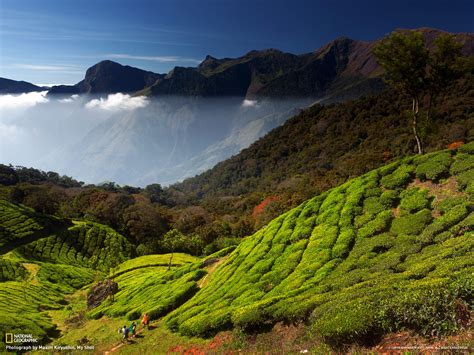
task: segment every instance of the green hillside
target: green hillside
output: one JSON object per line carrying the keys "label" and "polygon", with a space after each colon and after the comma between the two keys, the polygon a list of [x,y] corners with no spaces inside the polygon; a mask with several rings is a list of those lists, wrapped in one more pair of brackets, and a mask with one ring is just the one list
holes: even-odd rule
{"label": "green hillside", "polygon": [[102,271],[108,272],[110,268],[130,258],[134,248],[125,238],[106,226],[89,222],[70,222],[37,213],[28,208],[0,200],[0,237],[3,252],[0,258],[0,296],[1,300],[0,325],[1,338],[7,332],[31,334],[44,342],[58,335],[57,326],[47,312],[62,309],[67,305],[66,297],[81,288],[92,283],[95,277],[100,276]]}
{"label": "green hillside", "polygon": [[18,252],[27,259],[61,263],[89,267],[106,271],[131,257],[133,250],[133,246],[127,239],[110,228],[106,226],[90,222],[75,222],[74,226],[58,234],[43,238],[18,248]]}
{"label": "green hillside", "polygon": [[[0,336],[7,332],[30,333],[45,342],[55,339],[55,343],[64,344],[70,339],[78,341],[85,336],[106,348],[114,343],[109,323],[116,327],[124,321],[137,320],[144,312],[168,327],[156,334],[170,334],[169,329],[184,336],[172,335],[187,343],[194,341],[188,336],[209,337],[221,331],[235,328],[245,331],[261,331],[279,322],[292,323],[303,321],[311,332],[332,346],[374,341],[386,333],[408,328],[425,336],[453,333],[467,326],[473,300],[474,244],[473,240],[474,214],[474,142],[455,149],[405,158],[356,178],[311,199],[275,219],[252,236],[244,238],[240,244],[212,255],[206,260],[174,252],[169,270],[170,254],[134,257],[134,244],[108,226],[86,221],[65,221],[35,213],[20,205],[0,201],[0,228],[2,240],[8,238],[8,250],[0,257],[0,303]],[[109,274],[118,284],[120,291],[94,309],[86,309],[85,296],[93,282]],[[82,314],[84,325],[73,328],[66,325],[67,320]],[[96,326],[101,332],[90,333]]]}
{"label": "green hillside", "polygon": [[304,320],[329,343],[341,344],[373,339],[384,333],[404,328],[412,329],[424,335],[448,333],[460,329],[463,317],[460,311],[472,307],[474,259],[473,250],[474,202],[474,142],[461,147],[458,151],[443,151],[415,157],[410,157],[363,175],[306,202],[277,218],[252,236],[246,238],[211,277],[210,282],[190,300],[166,317],[166,324],[172,329],[186,335],[208,336],[229,328],[257,329],[282,321],[289,322]]}
{"label": "green hillside", "polygon": [[64,221],[37,213],[33,209],[23,206],[10,203],[0,199],[0,250],[4,253],[16,247],[17,246],[48,235],[54,231],[63,228]]}
{"label": "green hillside", "polygon": [[175,270],[168,271],[167,267],[151,266],[144,268],[131,270],[113,279],[119,284],[120,290],[115,296],[114,303],[104,302],[98,307],[89,312],[90,318],[99,318],[105,315],[112,317],[125,317],[127,319],[132,320],[140,318],[146,311],[153,320],[166,314],[171,310],[176,308],[194,295],[198,290],[197,282],[206,272],[199,268],[199,264],[191,264],[180,267]]}
{"label": "green hillside", "polygon": [[[167,267],[169,264],[171,254],[160,254],[156,255],[147,255],[139,257],[126,261],[116,267],[114,275],[117,276],[126,272],[137,269],[151,267]],[[173,266],[180,266],[184,264],[189,263],[198,262],[200,259],[197,257],[182,253],[173,253],[171,260]]]}

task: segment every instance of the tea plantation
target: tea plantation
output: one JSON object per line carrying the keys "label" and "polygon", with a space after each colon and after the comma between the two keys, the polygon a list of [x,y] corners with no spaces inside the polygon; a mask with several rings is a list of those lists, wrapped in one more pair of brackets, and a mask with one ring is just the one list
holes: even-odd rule
{"label": "tea plantation", "polygon": [[220,331],[235,328],[245,331],[266,329],[278,322],[303,322],[326,343],[336,346],[376,340],[385,333],[406,329],[428,336],[453,333],[467,325],[473,304],[474,240],[474,142],[452,150],[406,158],[349,181],[314,198],[277,218],[253,235],[243,239],[239,245],[214,254],[208,262],[185,254],[174,253],[169,267],[171,254],[135,257],[135,247],[126,238],[107,226],[87,221],[66,221],[38,214],[27,208],[0,199],[0,247],[4,247],[0,261],[0,337],[6,332],[31,333],[45,342],[59,335],[59,329],[47,311],[65,309],[70,295],[109,275],[118,283],[120,291],[97,307],[86,311],[85,316],[92,321],[104,317],[135,320],[147,311],[152,319],[162,318],[168,328],[186,336],[210,337]]}
{"label": "tea plantation", "polygon": [[0,249],[4,253],[21,244],[30,242],[30,241],[47,235],[54,230],[61,228],[62,225],[60,220],[56,218],[39,214],[35,212],[31,209],[24,206],[16,205],[0,199]]}
{"label": "tea plantation", "polygon": [[210,282],[191,299],[166,317],[166,324],[172,329],[186,335],[208,336],[229,328],[258,329],[280,321],[289,322],[303,320],[328,343],[337,345],[376,339],[384,333],[401,329],[411,329],[423,335],[443,334],[456,331],[465,324],[465,311],[473,305],[474,242],[473,237],[474,215],[474,142],[454,151],[443,151],[422,156],[410,157],[363,175],[312,199],[274,220],[257,233],[245,239],[211,277]]}
{"label": "tea plantation", "polygon": [[133,247],[129,241],[109,227],[91,222],[75,222],[75,225],[66,230],[47,238],[43,238],[18,248],[18,252],[26,258],[33,260],[53,262],[87,267],[107,271],[122,262],[130,258],[132,254]]}

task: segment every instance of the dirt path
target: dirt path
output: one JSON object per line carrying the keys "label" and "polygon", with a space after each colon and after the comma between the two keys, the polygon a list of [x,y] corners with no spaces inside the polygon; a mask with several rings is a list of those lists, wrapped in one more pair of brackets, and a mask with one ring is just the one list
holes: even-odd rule
{"label": "dirt path", "polygon": [[38,264],[30,263],[22,263],[22,264],[27,270],[30,274],[28,282],[32,284],[33,285],[39,285],[39,282],[37,278],[38,270],[39,272],[40,267]]}
{"label": "dirt path", "polygon": [[197,282],[199,288],[202,288],[207,285],[210,279],[210,276],[214,273],[218,266],[222,264],[226,259],[227,261],[227,256],[220,258],[218,261],[212,264],[205,268],[205,269],[207,272],[207,274],[201,279]]}
{"label": "dirt path", "polygon": [[[220,265],[226,260],[227,260],[227,256],[221,258],[216,262],[204,268],[207,272],[207,274],[201,279],[197,282],[199,288],[201,288],[207,285],[210,279],[210,277],[215,271],[218,267]],[[115,352],[119,349],[128,344],[128,342],[122,342],[118,343],[108,350],[103,353],[105,354],[109,354]],[[144,330],[144,328],[140,329],[142,330],[137,331],[137,335],[141,334]],[[149,324],[153,327],[152,324],[158,322],[156,321],[154,322]],[[134,338],[136,342],[139,338]]]}
{"label": "dirt path", "polygon": [[[114,352],[120,348],[126,345],[128,345],[128,341],[126,342],[120,341],[122,342],[118,343],[109,350],[104,352],[104,354],[108,354]],[[136,334],[137,335],[141,334],[145,329],[144,326],[143,328],[137,331]],[[150,328],[153,329],[154,327],[152,324],[157,322],[150,322]],[[140,338],[128,338],[131,339],[135,339],[135,341],[139,339]]]}

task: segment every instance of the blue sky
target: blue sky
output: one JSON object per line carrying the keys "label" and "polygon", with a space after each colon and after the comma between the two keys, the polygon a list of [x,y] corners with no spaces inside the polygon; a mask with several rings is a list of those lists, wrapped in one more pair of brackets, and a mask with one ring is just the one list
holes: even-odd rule
{"label": "blue sky", "polygon": [[355,39],[370,40],[381,37],[396,28],[433,27],[455,32],[473,32],[473,22],[474,6],[472,1],[401,0],[397,1],[376,0],[347,1],[297,0],[91,0],[0,0],[0,76],[42,84],[75,83],[82,79],[86,69],[100,60],[107,59],[161,73],[167,72],[175,66],[195,66],[208,54],[218,57],[233,57],[242,55],[253,49],[275,48],[295,53],[308,52],[339,36],[347,36]]}

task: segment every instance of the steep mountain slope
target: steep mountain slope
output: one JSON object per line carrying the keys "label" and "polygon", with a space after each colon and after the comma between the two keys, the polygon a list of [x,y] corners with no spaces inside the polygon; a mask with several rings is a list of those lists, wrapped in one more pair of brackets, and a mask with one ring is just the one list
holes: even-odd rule
{"label": "steep mountain slope", "polygon": [[160,97],[152,100],[146,107],[123,113],[118,112],[111,114],[109,119],[85,133],[84,137],[74,142],[71,146],[43,159],[43,165],[48,169],[57,170],[89,182],[98,182],[109,180],[122,184],[137,185],[143,186],[155,182],[169,184],[204,171],[224,159],[238,152],[296,113],[298,108],[308,104],[307,100],[276,101],[268,100],[246,108],[242,99],[233,98]]}
{"label": "steep mountain slope", "polygon": [[[371,51],[378,41],[366,42],[342,37],[331,42],[313,52],[300,55],[285,53],[275,49],[252,51],[241,57],[233,59],[229,58],[217,59],[208,55],[197,68],[187,68],[177,67],[144,92],[153,95],[179,95],[218,96],[225,95],[244,96],[248,98],[269,97],[309,97],[323,99],[329,102],[342,101],[359,97],[363,95],[380,92],[384,86],[381,79],[382,71]],[[464,44],[465,55],[473,53],[474,39],[473,34],[456,34],[457,40]],[[413,31],[420,31],[429,45],[444,31],[422,28]]]}
{"label": "steep mountain slope", "polygon": [[100,62],[89,68],[86,72],[84,80],[72,86],[62,85],[58,86],[54,86],[49,90],[48,95],[61,94],[86,94],[123,93],[129,93],[141,90],[153,84],[158,79],[163,77],[163,75],[143,70],[129,66],[124,66],[118,63],[108,60]]}
{"label": "steep mountain slope", "polygon": [[467,325],[464,310],[472,308],[474,257],[473,228],[474,224],[474,142],[454,151],[442,151],[422,156],[408,157],[359,177],[317,196],[274,220],[251,237],[246,238],[213,274],[208,284],[186,303],[166,317],[168,327],[184,334],[205,336],[232,327],[247,329],[258,329],[280,321],[294,322],[303,319],[330,344],[340,345],[360,341],[374,340],[386,332],[407,328],[425,335],[448,333]]}
{"label": "steep mountain slope", "polygon": [[187,95],[210,96],[230,95],[250,98],[267,97],[303,97],[322,98],[338,92],[345,99],[379,91],[384,86],[378,76],[380,70],[370,50],[374,43],[357,41],[343,38],[335,40],[313,53],[304,54],[299,56],[273,49],[249,52],[245,56],[234,59],[227,58],[219,60],[209,56],[196,68],[175,68],[164,78],[156,82],[148,91],[152,95]]}
{"label": "steep mountain slope", "polygon": [[39,91],[44,91],[48,89],[23,81],[18,81],[4,78],[0,78],[0,94],[18,94]]}
{"label": "steep mountain slope", "polygon": [[[305,110],[231,158],[218,164],[211,170],[170,187],[186,194],[193,194],[204,199],[226,196],[239,196],[257,191],[279,195],[289,191],[294,195],[299,192],[305,196],[337,185],[351,177],[357,176],[382,165],[386,162],[411,153],[414,146],[411,129],[405,113],[409,108],[407,99],[389,90],[376,96],[361,98],[350,102],[334,105],[315,105]],[[426,147],[428,151],[441,149],[455,141],[471,141],[474,137],[474,117],[472,110],[474,103],[474,85],[470,76],[450,89],[444,98],[438,101],[434,121],[427,131]]]}

